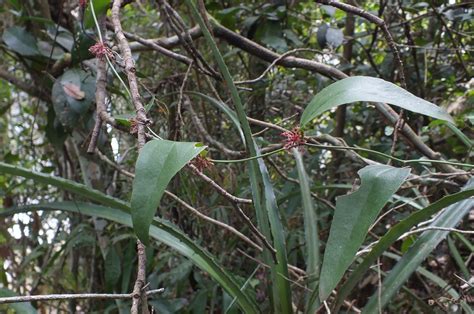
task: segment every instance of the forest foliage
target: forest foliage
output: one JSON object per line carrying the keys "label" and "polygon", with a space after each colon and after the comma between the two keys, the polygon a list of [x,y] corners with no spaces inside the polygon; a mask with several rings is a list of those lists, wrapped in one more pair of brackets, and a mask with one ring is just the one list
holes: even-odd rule
{"label": "forest foliage", "polygon": [[455,1],[320,1],[87,0],[0,0],[0,261],[0,310],[9,313],[63,312],[102,313],[340,313],[424,312],[472,313],[474,200],[473,149],[474,98],[472,72],[473,8],[467,3]]}

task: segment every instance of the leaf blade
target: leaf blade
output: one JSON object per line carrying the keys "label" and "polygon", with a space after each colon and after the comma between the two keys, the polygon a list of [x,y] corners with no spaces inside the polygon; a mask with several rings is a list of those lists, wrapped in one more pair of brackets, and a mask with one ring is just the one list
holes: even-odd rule
{"label": "leaf blade", "polygon": [[[390,299],[410,276],[442,240],[444,240],[449,233],[449,231],[436,230],[424,231],[420,236],[390,272],[383,282],[381,288],[383,293],[380,299],[376,294],[372,295],[368,302],[364,308],[364,313],[375,313],[380,305],[381,309],[388,303]],[[474,206],[474,199],[470,198],[449,206],[440,214],[437,217],[429,226],[433,226],[447,228],[454,228]],[[470,189],[474,187],[474,179],[470,179],[463,189]]]}
{"label": "leaf blade", "polygon": [[374,221],[380,211],[389,199],[398,189],[410,173],[410,168],[397,168],[385,165],[372,165],[361,169],[358,173],[361,179],[361,185],[358,190],[350,194],[336,198],[336,209],[330,229],[330,234],[327,243],[324,255],[320,278],[319,294],[321,301],[325,300],[336,286],[351,263],[357,251],[363,242],[370,226]]}
{"label": "leaf blade", "polygon": [[301,117],[300,124],[302,127],[308,123],[313,119],[325,111],[341,105],[361,101],[387,103],[397,106],[410,111],[446,121],[453,122],[452,117],[443,109],[410,93],[394,84],[378,78],[362,76],[354,76],[336,82],[325,88],[313,98],[304,111]]}
{"label": "leaf blade", "polygon": [[350,276],[344,284],[338,291],[336,306],[336,312],[343,302],[365,273],[376,260],[380,256],[402,235],[416,225],[423,221],[428,220],[432,216],[444,208],[470,197],[474,196],[474,189],[469,189],[447,196],[412,214],[392,227],[390,229],[377,243],[365,257],[361,264],[358,265],[352,272]]}
{"label": "leaf blade", "polygon": [[[231,296],[236,297],[237,301],[245,313],[259,313],[258,307],[254,299],[249,295],[240,289],[238,282],[232,274],[228,272],[217,263],[215,257],[208,253],[180,230],[170,223],[162,219],[154,219],[153,223],[150,228],[150,236],[155,239],[167,245],[192,261],[197,266],[206,272],[224,288]],[[16,213],[38,210],[58,210],[76,213],[83,215],[99,217],[108,220],[130,227],[132,227],[132,220],[130,214],[125,211],[93,204],[71,201],[55,202],[46,204],[30,205],[4,210],[0,210],[0,217],[12,215]]]}
{"label": "leaf blade", "polygon": [[145,144],[140,153],[136,163],[135,177],[133,181],[133,186],[131,199],[132,217],[135,233],[142,242],[148,244],[148,230],[165,189],[168,184],[177,172],[183,168],[187,163],[205,149],[205,146],[198,146],[193,142],[176,142],[165,140],[152,140]]}
{"label": "leaf blade", "polygon": [[[306,248],[307,252],[306,268],[306,272],[308,275],[308,286],[310,290],[317,291],[317,281],[320,269],[320,259],[318,229],[317,225],[318,221],[316,213],[311,196],[308,176],[304,166],[301,154],[297,148],[293,148],[293,154],[295,158],[299,178],[301,195],[303,206],[304,227]],[[306,313],[312,313],[316,312],[319,306],[317,296],[318,295],[309,293],[306,302]]]}

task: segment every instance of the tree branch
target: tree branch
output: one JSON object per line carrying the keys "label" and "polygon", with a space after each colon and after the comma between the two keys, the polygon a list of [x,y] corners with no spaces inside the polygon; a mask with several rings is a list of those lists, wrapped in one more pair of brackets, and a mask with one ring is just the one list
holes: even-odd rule
{"label": "tree branch", "polygon": [[[133,298],[133,293],[125,294],[103,294],[86,293],[82,294],[60,294],[40,295],[22,296],[6,297],[0,298],[0,304],[16,303],[21,302],[49,301],[66,300],[92,299],[99,299],[103,300],[108,299],[128,299]],[[146,292],[146,295],[149,296],[164,292],[164,287],[159,289],[151,290]]]}
{"label": "tree branch", "polygon": [[40,99],[46,102],[51,102],[51,98],[49,94],[43,91],[37,86],[30,84],[26,83],[10,73],[10,72],[5,69],[0,67],[0,78],[4,79],[16,87],[31,95]]}

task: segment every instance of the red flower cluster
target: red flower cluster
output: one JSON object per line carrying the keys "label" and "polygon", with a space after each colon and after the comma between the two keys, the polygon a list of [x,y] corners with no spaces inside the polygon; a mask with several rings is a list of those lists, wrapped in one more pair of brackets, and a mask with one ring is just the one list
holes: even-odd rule
{"label": "red flower cluster", "polygon": [[195,166],[200,172],[203,172],[203,170],[209,168],[214,165],[212,161],[211,161],[207,158],[200,155],[198,155],[198,156],[191,160],[190,163],[191,164]]}
{"label": "red flower cluster", "polygon": [[306,142],[303,131],[298,127],[296,127],[292,129],[292,130],[281,133],[281,136],[285,137],[284,144],[284,148],[288,150],[295,147],[300,147],[300,150],[302,150],[302,147]]}
{"label": "red flower cluster", "polygon": [[102,42],[97,42],[97,43],[90,47],[89,50],[96,58],[103,59],[104,57],[105,56],[110,57],[108,58],[113,59],[114,57],[112,50],[105,44]]}
{"label": "red flower cluster", "polygon": [[81,9],[85,9],[87,5],[87,0],[79,0],[79,5]]}

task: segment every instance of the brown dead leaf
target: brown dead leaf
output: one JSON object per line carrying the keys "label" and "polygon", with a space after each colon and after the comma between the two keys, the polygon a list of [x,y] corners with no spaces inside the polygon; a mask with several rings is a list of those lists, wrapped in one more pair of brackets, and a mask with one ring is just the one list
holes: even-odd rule
{"label": "brown dead leaf", "polygon": [[80,87],[74,84],[70,83],[66,83],[62,85],[63,87],[64,92],[69,96],[77,100],[81,100],[84,99],[85,95],[85,93],[84,92],[80,90]]}

